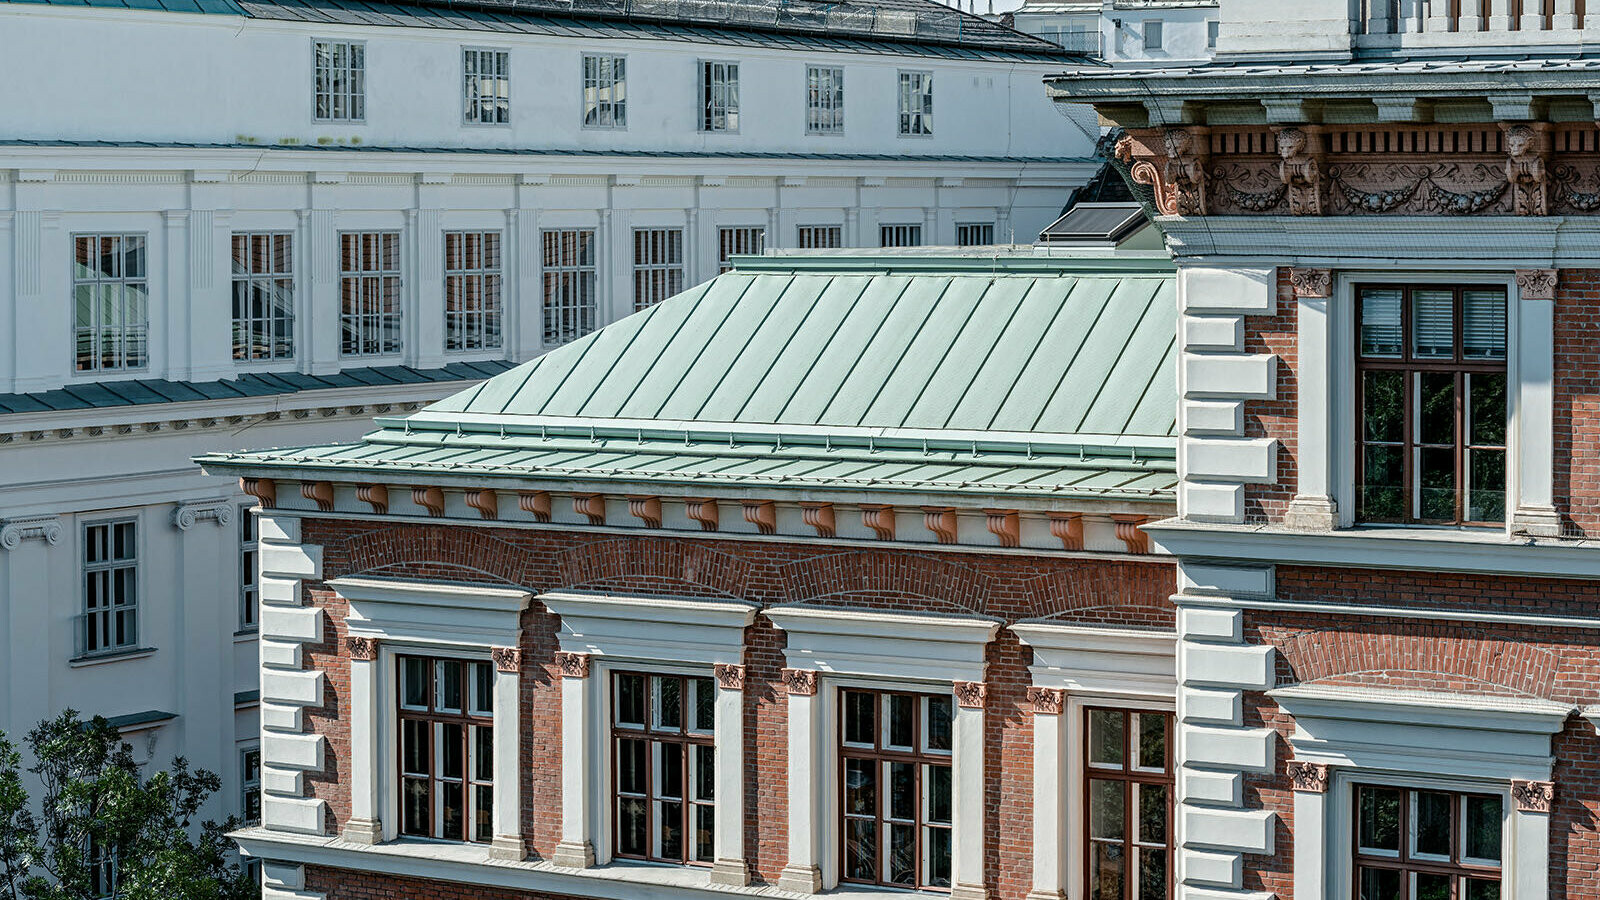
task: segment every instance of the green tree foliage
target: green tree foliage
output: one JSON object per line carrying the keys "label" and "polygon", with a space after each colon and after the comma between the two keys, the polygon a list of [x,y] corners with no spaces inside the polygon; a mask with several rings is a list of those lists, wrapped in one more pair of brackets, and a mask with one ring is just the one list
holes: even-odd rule
{"label": "green tree foliage", "polygon": [[259,890],[231,856],[227,832],[239,826],[237,819],[194,825],[201,806],[221,787],[215,773],[191,769],[181,756],[168,769],[145,776],[115,728],[101,716],[86,721],[70,709],[54,719],[42,722],[24,739],[41,795],[31,800],[25,787],[20,749],[0,733],[0,900],[240,900],[259,897]]}

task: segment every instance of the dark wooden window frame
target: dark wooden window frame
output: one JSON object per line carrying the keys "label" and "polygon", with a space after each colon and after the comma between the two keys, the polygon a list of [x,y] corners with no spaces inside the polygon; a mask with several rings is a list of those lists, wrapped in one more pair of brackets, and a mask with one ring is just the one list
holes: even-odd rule
{"label": "dark wooden window frame", "polygon": [[[715,747],[715,724],[710,732],[690,729],[689,691],[696,680],[711,680],[711,676],[669,672],[634,670],[610,671],[608,688],[611,692],[609,710],[611,810],[611,832],[613,857],[710,868],[715,859],[693,859],[694,817],[696,807],[711,805],[715,810],[715,795],[708,801],[695,800],[691,761],[694,747]],[[647,846],[653,846],[657,825],[655,807],[655,744],[677,744],[682,746],[681,761],[682,797],[677,799],[682,808],[680,823],[681,852],[677,858],[645,854],[622,853],[622,800],[643,798],[645,805]],[[654,725],[654,702],[651,678],[670,678],[680,681],[680,730],[660,729]],[[642,795],[636,793],[622,794],[620,776],[621,740],[638,740],[646,742],[645,789]],[[618,685],[622,677],[640,677],[644,679],[643,728],[621,725],[618,718]],[[712,681],[713,711],[717,688]],[[717,825],[713,811],[713,829]]]}
{"label": "dark wooden window frame", "polygon": [[[474,665],[490,666],[492,691],[493,665],[486,660],[417,654],[397,654],[394,661],[396,677],[395,706],[397,713],[395,764],[395,782],[398,788],[399,830],[402,837],[423,838],[468,843],[489,843],[492,839],[492,802],[489,810],[491,835],[480,835],[474,827],[475,815],[480,811],[475,795],[475,788],[487,786],[493,796],[493,759],[489,761],[491,776],[488,780],[475,776],[472,740],[474,727],[490,729],[489,745],[493,746],[494,715],[474,711],[472,705],[472,675]],[[442,818],[438,815],[436,790],[441,782],[457,781],[440,776],[441,725],[461,725],[462,833],[460,837],[445,836]],[[458,713],[437,709],[438,663],[462,665],[462,708]],[[407,772],[405,756],[405,724],[408,720],[427,724],[428,759],[426,776]],[[426,834],[410,828],[406,816],[406,785],[407,781],[423,781],[427,787],[428,825]],[[408,659],[424,660],[427,665],[426,709],[405,706],[405,664]],[[493,708],[492,693],[488,701]]]}
{"label": "dark wooden window frame", "polygon": [[[1508,418],[1513,388],[1509,370],[1512,307],[1509,291],[1501,284],[1391,283],[1369,282],[1354,285],[1354,321],[1352,355],[1355,363],[1353,392],[1355,409],[1353,436],[1356,521],[1365,524],[1503,526],[1504,521],[1468,521],[1467,450],[1472,449],[1500,449],[1509,465],[1510,421],[1507,422],[1507,445],[1468,445],[1464,374],[1499,374],[1506,377]],[[1402,479],[1407,515],[1399,518],[1378,518],[1365,515],[1362,493],[1365,485],[1365,374],[1374,371],[1400,371],[1405,377],[1403,408]],[[1415,452],[1422,443],[1416,438],[1417,415],[1413,375],[1424,372],[1445,372],[1454,374],[1455,429],[1454,437],[1456,512],[1451,520],[1422,519],[1414,496],[1417,489]],[[1505,300],[1507,344],[1505,357],[1499,360],[1468,361],[1463,357],[1463,295],[1470,291],[1498,291]],[[1415,359],[1412,344],[1412,297],[1415,291],[1451,291],[1452,297],[1453,360]],[[1400,356],[1396,357],[1364,357],[1362,343],[1362,294],[1368,290],[1397,290],[1401,292]],[[1511,474],[1508,469],[1504,482],[1509,485]]]}
{"label": "dark wooden window frame", "polygon": [[[1137,808],[1133,790],[1134,784],[1152,784],[1167,787],[1167,818],[1166,841],[1167,863],[1167,898],[1175,897],[1174,859],[1175,855],[1175,772],[1174,759],[1175,713],[1167,709],[1111,706],[1100,704],[1085,704],[1080,710],[1082,767],[1079,776],[1079,795],[1082,799],[1082,857],[1083,897],[1092,898],[1090,878],[1093,849],[1096,842],[1092,836],[1090,780],[1117,781],[1123,783],[1124,837],[1121,843],[1124,849],[1124,898],[1138,900],[1138,885],[1131,862],[1137,850],[1145,845],[1136,840]],[[1090,717],[1093,712],[1112,712],[1123,714],[1125,764],[1119,769],[1097,767],[1091,763],[1091,742]],[[1158,715],[1164,719],[1166,757],[1162,772],[1132,766],[1136,738],[1130,724],[1130,715]]]}
{"label": "dark wooden window frame", "polygon": [[[1463,876],[1493,881],[1503,886],[1504,862],[1489,867],[1462,861],[1464,837],[1459,830],[1465,827],[1461,804],[1468,796],[1493,797],[1504,803],[1504,798],[1496,794],[1363,782],[1350,785],[1351,838],[1353,860],[1350,872],[1352,899],[1361,900],[1360,870],[1364,867],[1386,869],[1401,872],[1398,900],[1412,900],[1410,874],[1438,874],[1452,876],[1451,897],[1455,900],[1462,900],[1459,888]],[[1412,857],[1411,824],[1413,795],[1419,792],[1447,794],[1451,799],[1451,820],[1455,829],[1448,862]],[[1401,799],[1397,826],[1400,848],[1396,856],[1364,853],[1361,845],[1360,810],[1361,793],[1363,789],[1399,791]],[[1504,821],[1502,804],[1502,848],[1504,843]]]}
{"label": "dark wooden window frame", "polygon": [[[838,871],[840,884],[865,884],[895,888],[945,892],[950,886],[926,884],[926,829],[931,828],[948,830],[953,838],[955,813],[954,755],[955,702],[951,695],[951,751],[924,750],[925,700],[945,697],[928,691],[842,686],[837,692],[838,804]],[[886,824],[908,824],[907,820],[885,816],[885,809],[889,799],[888,785],[883,773],[885,763],[912,764],[914,776],[915,814],[909,822],[914,831],[916,884],[912,885],[888,880],[884,864],[886,845]],[[874,840],[879,879],[873,880],[850,878],[847,874],[847,855],[850,820],[868,817],[848,814],[847,760],[863,760],[873,762],[875,783]],[[883,718],[885,698],[895,695],[913,697],[917,704],[910,751],[892,749],[887,743]],[[875,746],[871,748],[845,743],[847,705],[845,697],[849,692],[873,696],[873,730]],[[924,772],[929,765],[951,768],[950,823],[928,822]]]}

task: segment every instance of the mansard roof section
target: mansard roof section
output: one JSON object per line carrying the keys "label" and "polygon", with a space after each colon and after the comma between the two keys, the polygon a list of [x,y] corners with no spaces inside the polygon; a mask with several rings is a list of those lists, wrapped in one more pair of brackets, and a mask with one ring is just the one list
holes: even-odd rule
{"label": "mansard roof section", "polygon": [[815,255],[745,259],[733,271],[439,403],[406,420],[411,427],[524,425],[677,423],[683,431],[782,431],[841,435],[876,430],[1043,436],[1170,437],[1175,434],[1174,281],[1165,260],[955,256],[896,252],[892,255]]}
{"label": "mansard roof section", "polygon": [[325,0],[0,0],[0,2],[244,16],[256,19],[348,26],[407,27],[617,39],[658,39],[769,47],[804,51],[829,50],[994,59],[1069,59],[1077,56],[1050,42],[930,0],[876,0],[870,3],[799,0],[721,0],[715,4],[675,0]]}
{"label": "mansard roof section", "polygon": [[1597,117],[1591,98],[1600,97],[1600,57],[1498,59],[1464,57],[1443,59],[1362,61],[1300,64],[1220,62],[1191,68],[1081,69],[1046,78],[1052,98],[1059,102],[1091,104],[1110,120],[1127,127],[1197,124],[1233,125],[1335,121],[1343,123],[1406,121],[1471,122],[1518,121],[1546,117],[1556,120],[1592,121]]}

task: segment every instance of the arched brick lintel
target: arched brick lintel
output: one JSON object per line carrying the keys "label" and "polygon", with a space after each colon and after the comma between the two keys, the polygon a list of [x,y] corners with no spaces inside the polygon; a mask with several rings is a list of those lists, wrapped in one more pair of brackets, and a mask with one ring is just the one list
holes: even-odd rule
{"label": "arched brick lintel", "polygon": [[1140,609],[1175,617],[1176,609],[1170,598],[1176,588],[1176,567],[1139,563],[1103,562],[1096,561],[1043,575],[1028,581],[1026,587],[1031,617],[1048,617],[1099,609]]}
{"label": "arched brick lintel", "polygon": [[524,587],[531,583],[527,553],[514,545],[491,536],[478,529],[388,526],[350,536],[329,550],[338,550],[347,558],[350,575],[397,567],[417,567],[435,564],[444,567],[477,571],[491,580]]}
{"label": "arched brick lintel", "polygon": [[985,613],[988,607],[989,591],[987,580],[975,570],[930,554],[894,553],[870,550],[835,553],[800,560],[777,567],[777,575],[789,602],[800,602],[852,595],[884,594],[933,600],[975,613]]}
{"label": "arched brick lintel", "polygon": [[741,597],[745,594],[750,575],[750,565],[744,560],[691,541],[676,541],[659,539],[621,538],[580,545],[564,552],[557,559],[558,580],[563,587],[576,587],[614,580],[639,579],[676,581],[701,586],[730,597]]}
{"label": "arched brick lintel", "polygon": [[1407,673],[1427,672],[1431,681],[1453,677],[1465,683],[1494,687],[1534,697],[1548,698],[1553,692],[1561,659],[1551,649],[1476,633],[1437,635],[1387,631],[1360,631],[1342,628],[1328,628],[1298,634],[1278,644],[1279,665],[1286,665],[1295,679],[1301,682],[1361,677],[1404,681]]}

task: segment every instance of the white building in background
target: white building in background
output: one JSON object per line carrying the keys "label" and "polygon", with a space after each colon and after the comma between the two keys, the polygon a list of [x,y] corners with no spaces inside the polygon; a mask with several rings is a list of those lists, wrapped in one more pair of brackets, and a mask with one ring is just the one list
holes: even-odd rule
{"label": "white building in background", "polygon": [[[435,6],[282,0],[167,0],[168,11],[97,1],[89,5],[0,3],[0,444],[0,729],[15,735],[66,706],[115,718],[154,759],[181,753],[225,778],[219,811],[247,806],[260,719],[297,713],[258,704],[257,658],[301,651],[257,639],[254,533],[237,485],[202,476],[189,460],[203,451],[354,440],[375,413],[410,410],[717,274],[729,254],[771,247],[982,244],[1035,235],[1095,168],[1086,136],[1053,110],[1040,82],[1066,60],[1060,48],[923,0],[869,7],[838,5],[780,22],[767,2],[725,3],[721,21],[655,21],[641,1],[621,20],[579,9],[541,15],[529,3]],[[309,618],[292,625],[318,635],[325,623]]]}
{"label": "white building in background", "polygon": [[1203,64],[1214,56],[1220,25],[1218,0],[1027,0],[1010,18],[1016,29],[1057,43],[1070,52],[1086,54],[1113,65],[1145,68],[1154,66]]}

